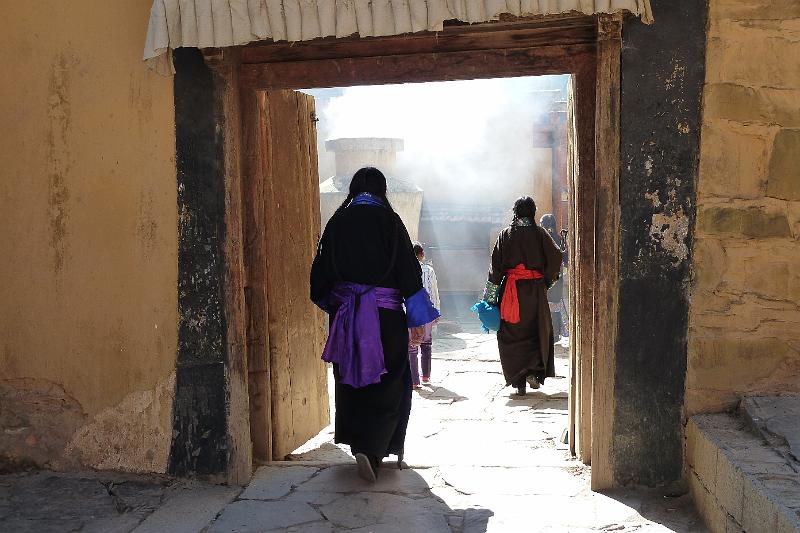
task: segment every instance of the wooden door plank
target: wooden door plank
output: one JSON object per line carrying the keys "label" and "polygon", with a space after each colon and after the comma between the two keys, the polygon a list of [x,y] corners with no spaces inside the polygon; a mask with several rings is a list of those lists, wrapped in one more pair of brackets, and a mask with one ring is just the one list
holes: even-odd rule
{"label": "wooden door plank", "polygon": [[579,318],[575,311],[579,296],[577,291],[578,273],[576,266],[577,251],[576,224],[577,207],[576,202],[577,178],[577,137],[575,129],[575,82],[573,77],[569,81],[567,100],[567,172],[568,194],[568,216],[567,227],[569,231],[567,238],[569,287],[569,308],[567,312],[570,318],[569,329],[569,382],[568,405],[568,436],[570,452],[573,456],[577,455],[577,445],[579,420],[580,390],[579,384],[580,366],[580,354],[578,336],[580,329],[577,325]]}
{"label": "wooden door plank", "polygon": [[303,380],[304,362],[301,357],[305,350],[305,342],[301,334],[303,317],[301,311],[300,299],[306,300],[305,295],[308,279],[302,279],[298,272],[302,265],[302,248],[304,244],[298,223],[299,197],[301,192],[297,182],[301,180],[299,156],[300,134],[298,120],[299,110],[296,93],[289,91],[282,91],[283,106],[280,110],[285,114],[279,122],[286,126],[280,133],[280,141],[276,145],[284,156],[279,174],[276,175],[276,183],[281,185],[279,198],[283,214],[283,230],[282,249],[279,253],[286,258],[282,262],[284,299],[287,320],[284,326],[286,330],[287,346],[285,352],[287,356],[286,367],[289,386],[286,391],[287,405],[287,422],[291,419],[291,428],[286,434],[288,439],[282,451],[285,456],[302,442],[298,437],[306,415],[299,407],[298,402],[305,393]]}
{"label": "wooden door plank", "polygon": [[[300,145],[301,150],[300,159],[303,165],[301,176],[308,176],[300,182],[304,185],[303,206],[301,213],[301,224],[306,230],[303,262],[304,268],[303,272],[306,282],[310,276],[310,267],[313,261],[321,230],[319,177],[318,166],[315,100],[310,95],[295,93],[301,104],[302,111],[299,116],[301,140]],[[309,329],[305,336],[308,342],[308,374],[311,378],[308,388],[308,402],[306,408],[310,415],[310,428],[306,430],[315,432],[328,424],[330,419],[327,383],[327,368],[320,356],[324,347],[326,328],[326,315],[306,298],[304,307],[308,317]]]}
{"label": "wooden door plank", "polygon": [[273,458],[280,460],[320,430],[328,423],[327,388],[324,365],[320,359],[320,315],[308,298],[308,282],[319,229],[319,199],[315,139],[310,132],[311,113],[307,96],[288,90],[267,92],[269,132],[271,151],[268,186],[270,202],[267,207],[269,226],[267,253],[270,307],[281,311],[269,314],[273,421]]}
{"label": "wooden door plank", "polygon": [[243,158],[244,176],[243,181],[244,203],[243,207],[244,227],[243,245],[246,269],[245,297],[247,312],[248,368],[251,437],[254,459],[258,461],[270,461],[272,456],[270,380],[268,310],[266,270],[266,228],[265,211],[266,199],[264,167],[264,133],[266,128],[265,103],[263,91],[243,90],[241,94],[241,107],[243,118],[242,142],[244,149]]}
{"label": "wooden door plank", "polygon": [[227,417],[228,449],[227,482],[233,485],[243,485],[249,482],[252,472],[252,446],[249,420],[247,331],[244,287],[246,274],[242,247],[243,233],[242,172],[240,152],[241,140],[241,122],[239,104],[239,62],[237,54],[233,52],[225,61],[209,64],[214,76],[215,89],[220,91],[221,109],[215,109],[217,123],[223,128],[224,150],[225,233],[224,248],[225,265],[224,276],[224,310],[226,321],[226,335]]}
{"label": "wooden door plank", "polygon": [[287,91],[268,92],[268,104],[269,143],[271,147],[270,164],[267,174],[269,201],[266,208],[269,225],[267,258],[269,287],[268,291],[271,308],[281,311],[271,313],[269,322],[270,334],[271,372],[273,417],[273,459],[282,460],[290,451],[290,443],[294,441],[293,414],[291,407],[291,363],[289,351],[290,343],[288,323],[293,317],[286,286],[286,265],[293,262],[290,230],[287,226],[286,215],[286,203],[284,199],[284,174],[291,171],[290,165],[293,158],[285,150],[298,140],[293,129],[295,109],[288,110]]}
{"label": "wooden door plank", "polygon": [[597,194],[595,228],[595,355],[593,367],[592,458],[592,490],[601,490],[615,486],[612,454],[613,434],[618,295],[619,249],[617,230],[619,226],[619,142],[620,63],[622,18],[618,15],[603,15],[599,17],[597,70],[596,157]]}
{"label": "wooden door plank", "polygon": [[576,406],[577,412],[576,445],[578,458],[586,464],[591,464],[592,420],[592,365],[594,349],[594,307],[593,303],[595,278],[594,265],[596,180],[595,167],[595,100],[596,76],[594,64],[589,64],[575,75],[576,114],[575,118],[578,153],[578,169],[575,189],[577,214],[575,222],[576,252],[574,259],[576,267],[576,300],[575,313],[577,330],[574,339],[576,344],[579,370],[576,375],[578,392]]}

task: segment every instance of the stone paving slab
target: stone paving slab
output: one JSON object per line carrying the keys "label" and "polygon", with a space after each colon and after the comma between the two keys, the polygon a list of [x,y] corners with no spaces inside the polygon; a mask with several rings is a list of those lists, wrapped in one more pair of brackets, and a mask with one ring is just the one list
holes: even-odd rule
{"label": "stone paving slab", "polygon": [[117,474],[64,474],[44,471],[40,472],[13,474],[0,476],[0,488],[6,505],[0,506],[0,531],[19,532],[37,532],[90,531],[129,532],[163,503],[168,482],[160,478],[147,478]]}
{"label": "stone paving slab", "polygon": [[268,502],[253,500],[239,500],[228,505],[221,514],[206,531],[210,533],[261,533],[265,531],[280,530],[303,524],[314,523],[314,527],[325,518],[307,503],[290,501]]}
{"label": "stone paving slab", "polygon": [[324,521],[315,522],[278,529],[268,531],[267,533],[333,533],[335,530],[331,523]]}
{"label": "stone paving slab", "polygon": [[177,483],[168,488],[165,503],[143,521],[139,526],[134,529],[134,533],[193,533],[201,530],[214,519],[225,506],[229,503],[241,492],[241,488],[216,485],[211,485],[191,480]]}
{"label": "stone paving slab", "polygon": [[388,465],[381,467],[377,482],[373,484],[366,483],[357,476],[356,469],[351,465],[334,466],[323,470],[319,474],[298,487],[296,491],[333,492],[343,493],[360,492],[389,492],[397,494],[423,494],[429,487],[423,478],[418,475],[415,471],[410,469],[399,470]]}
{"label": "stone paving slab", "polygon": [[259,469],[244,492],[240,495],[240,499],[275,500],[287,495],[294,488],[300,485],[319,472],[319,468],[306,466],[272,467],[267,466]]}
{"label": "stone paving slab", "polygon": [[297,491],[290,494],[284,499],[287,501],[299,501],[308,503],[317,508],[328,504],[341,498],[343,493],[320,491],[305,490],[303,491]]}
{"label": "stone paving slab", "polygon": [[449,510],[443,503],[432,497],[413,499],[406,496],[385,493],[373,494],[356,493],[346,495],[320,508],[323,515],[338,528],[356,529],[361,528],[370,528],[381,525],[383,530],[439,532],[451,533],[446,517]]}
{"label": "stone paving slab", "polygon": [[564,467],[513,467],[509,468],[485,467],[443,467],[442,474],[445,482],[460,492],[471,495],[486,493],[494,495],[522,496],[533,495],[543,495],[576,496],[585,490],[585,481],[577,477]]}

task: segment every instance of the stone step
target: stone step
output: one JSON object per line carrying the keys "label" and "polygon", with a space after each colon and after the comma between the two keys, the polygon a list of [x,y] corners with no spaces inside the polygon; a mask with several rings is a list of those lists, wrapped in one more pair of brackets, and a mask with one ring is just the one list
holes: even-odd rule
{"label": "stone step", "polygon": [[782,452],[770,445],[762,436],[751,431],[750,424],[741,417],[726,413],[707,415],[697,415],[690,418],[686,430],[686,449],[690,488],[698,510],[712,533],[784,533],[800,531],[800,476],[792,463]]}
{"label": "stone step", "polygon": [[800,395],[794,394],[784,394],[780,395],[746,397],[741,400],[738,413],[748,424],[753,432],[759,435],[790,462],[796,471],[800,471]]}

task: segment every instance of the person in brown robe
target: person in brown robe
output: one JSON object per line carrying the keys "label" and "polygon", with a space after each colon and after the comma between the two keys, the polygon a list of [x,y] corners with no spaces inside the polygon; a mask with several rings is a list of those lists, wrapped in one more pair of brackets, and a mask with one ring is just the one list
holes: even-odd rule
{"label": "person in brown robe", "polygon": [[501,364],[506,383],[517,388],[517,394],[522,395],[526,394],[526,383],[535,389],[545,382],[546,377],[555,377],[553,327],[547,299],[547,288],[558,280],[562,259],[562,253],[547,232],[535,222],[536,206],[532,198],[526,196],[516,200],[513,209],[513,220],[510,226],[502,230],[493,249],[484,298],[489,304],[500,305],[502,322],[497,336]]}

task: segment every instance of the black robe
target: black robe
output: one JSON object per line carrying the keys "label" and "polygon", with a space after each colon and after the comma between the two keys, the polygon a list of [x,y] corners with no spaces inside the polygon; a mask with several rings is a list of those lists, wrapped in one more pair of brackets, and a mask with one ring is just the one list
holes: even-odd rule
{"label": "black robe", "polygon": [[[547,298],[547,285],[558,279],[563,255],[545,229],[535,224],[531,226],[513,226],[506,228],[500,233],[492,253],[488,281],[501,286],[507,271],[522,263],[526,268],[540,271],[544,277],[544,281],[528,280],[518,280],[517,286],[520,309],[520,323],[514,324],[502,321],[497,337],[501,365],[507,385],[521,386],[529,373],[535,375],[540,383],[544,383],[545,377],[555,377],[553,328]],[[504,287],[500,288],[501,299]]]}
{"label": "black robe", "polygon": [[[310,280],[312,301],[323,302],[337,280],[398,289],[403,297],[407,298],[422,289],[421,268],[415,256],[410,238],[398,215],[386,208],[369,205],[353,205],[339,212],[326,225],[312,267]],[[358,388],[340,383],[337,366],[334,364],[335,390],[335,442],[349,444],[353,453],[364,453],[382,458],[390,454],[402,454],[411,405],[411,378],[408,355],[408,332],[405,312],[379,308],[380,329],[386,370],[379,383]]]}

